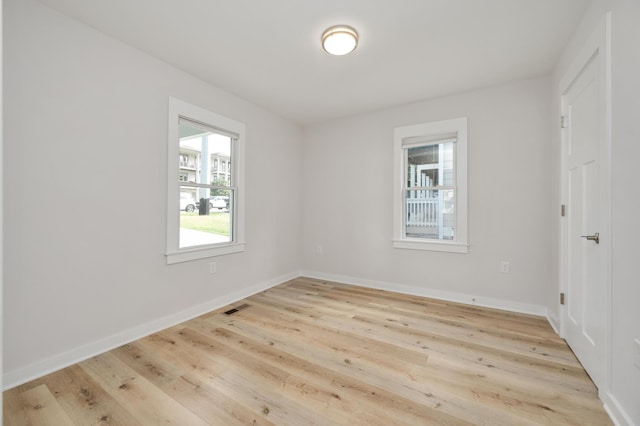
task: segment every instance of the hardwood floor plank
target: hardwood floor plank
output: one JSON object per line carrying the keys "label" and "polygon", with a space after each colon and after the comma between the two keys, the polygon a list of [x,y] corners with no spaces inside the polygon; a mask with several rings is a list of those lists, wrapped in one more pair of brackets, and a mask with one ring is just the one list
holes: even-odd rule
{"label": "hardwood floor plank", "polygon": [[351,302],[356,301],[360,304],[366,304],[388,310],[397,310],[403,312],[412,312],[419,315],[426,313],[432,318],[437,318],[449,321],[459,321],[463,323],[482,322],[483,327],[499,330],[508,330],[517,334],[524,333],[529,336],[533,331],[537,337],[545,335],[554,340],[558,338],[544,318],[522,314],[514,315],[500,311],[438,300],[371,289],[342,287],[333,285],[329,288],[313,287],[321,297],[332,298],[347,298]]}
{"label": "hardwood floor plank", "polygon": [[141,424],[207,425],[208,424],[145,379],[134,370],[119,360],[113,353],[109,352],[92,358],[81,363],[81,367],[96,381],[100,383],[103,387],[115,400],[135,417]]}
{"label": "hardwood floor plank", "polygon": [[148,350],[158,354],[164,360],[179,369],[190,369],[188,375],[183,376],[186,380],[195,384],[204,384],[214,392],[214,396],[209,403],[218,405],[232,417],[239,420],[228,424],[245,424],[268,425],[274,424],[266,417],[262,406],[252,411],[251,407],[255,400],[247,394],[243,393],[237,388],[228,388],[223,381],[216,379],[232,368],[224,357],[214,361],[205,353],[194,349],[189,343],[174,337],[184,327],[176,327],[165,331],[161,334],[155,334],[136,343],[141,344]]}
{"label": "hardwood floor plank", "polygon": [[21,393],[20,397],[23,403],[25,413],[28,420],[26,424],[61,426],[72,425],[74,424],[59,404],[46,385],[43,384]]}
{"label": "hardwood floor plank", "polygon": [[73,419],[75,424],[103,424],[129,426],[142,425],[139,421],[134,418],[126,409],[113,398],[79,366],[73,366],[62,371],[71,379],[71,385],[59,388],[52,388],[61,404]]}
{"label": "hardwood floor plank", "polygon": [[46,376],[43,381],[74,424],[95,424],[128,425],[135,426],[140,424],[120,405],[103,390],[101,386],[82,370],[77,364]]}
{"label": "hardwood floor plank", "polygon": [[[373,389],[377,387],[399,395],[418,404],[430,406],[446,413],[445,405],[457,405],[454,410],[459,418],[477,424],[477,413],[473,411],[473,404],[457,399],[447,399],[440,397],[441,391],[437,389],[426,387],[429,383],[418,383],[407,371],[410,367],[405,368],[405,363],[402,357],[392,360],[388,360],[394,356],[387,351],[380,357],[370,357],[365,354],[373,353],[374,348],[365,347],[362,352],[357,349],[358,343],[354,341],[351,349],[345,348],[338,343],[340,337],[333,343],[322,344],[317,340],[312,344],[301,338],[292,339],[297,343],[292,345],[291,336],[287,334],[287,329],[281,329],[275,332],[270,332],[266,323],[260,328],[253,328],[244,321],[229,323],[229,329],[243,338],[245,342],[253,339],[265,348],[271,348],[286,347],[286,352],[312,364],[320,365],[329,370],[328,376],[340,373],[344,376],[353,378],[368,385]],[[203,325],[199,328],[209,333],[222,333],[222,329],[217,329],[215,324]],[[253,351],[261,353],[260,347],[256,347]],[[381,369],[386,370],[389,374],[381,374]],[[496,424],[493,420],[484,424]],[[281,361],[282,357],[278,355],[277,362]],[[386,359],[384,363],[379,362],[382,358]],[[460,415],[464,410],[468,415]],[[270,359],[277,360],[273,354]]]}
{"label": "hardwood floor plank", "polygon": [[[275,367],[289,373],[291,378],[296,377],[295,381],[291,381],[297,388],[313,387],[314,393],[319,392],[324,394],[320,399],[323,403],[317,408],[324,409],[327,400],[343,406],[341,409],[351,413],[351,419],[368,424],[379,423],[376,419],[385,414],[400,421],[404,424],[415,424],[416,420],[430,421],[440,424],[463,424],[467,423],[425,405],[419,405],[408,403],[405,399],[391,393],[382,388],[369,385],[353,378],[328,369],[321,364],[307,360],[247,338],[232,331],[219,328],[206,335],[219,343],[226,342],[229,348],[241,348],[245,354],[252,354],[261,360],[261,369],[268,369],[272,371]],[[340,402],[334,401],[326,397],[330,397]],[[330,419],[340,421],[341,419]]]}
{"label": "hardwood floor plank", "polygon": [[366,416],[370,424],[381,424],[366,412],[359,413],[359,407],[345,407],[342,399],[333,397],[335,390],[326,388],[302,379],[278,365],[269,365],[258,357],[249,355],[224,341],[218,336],[206,335],[186,327],[179,333],[180,337],[211,357],[213,362],[224,358],[228,364],[227,372],[215,378],[231,392],[240,390],[253,398],[256,411],[265,412],[270,420],[278,424],[313,424],[318,419],[323,419],[325,411],[333,412],[342,416],[344,421],[354,414]]}
{"label": "hardwood floor plank", "polygon": [[[442,390],[449,390],[448,394],[439,400],[441,404],[452,401],[452,395],[464,392],[472,392],[464,402],[457,405],[468,406],[468,400],[481,399],[486,404],[494,404],[507,411],[514,406],[514,400],[519,401],[518,413],[526,413],[529,406],[533,407],[528,417],[546,413],[540,410],[538,402],[530,401],[532,393],[531,383],[520,380],[511,383],[507,380],[512,374],[502,373],[497,369],[485,368],[483,372],[476,368],[469,368],[467,363],[458,363],[441,368],[448,358],[441,355],[437,364],[426,353],[420,354],[385,343],[373,340],[361,339],[357,336],[348,334],[340,335],[332,334],[330,339],[329,334],[313,321],[305,324],[303,319],[298,319],[291,315],[280,312],[277,319],[270,319],[266,310],[260,308],[254,299],[251,307],[237,314],[232,328],[243,330],[242,323],[249,322],[260,325],[260,332],[271,331],[279,334],[280,342],[285,342],[288,336],[295,334],[294,341],[303,341],[317,352],[318,348],[328,348],[339,349],[343,340],[350,349],[348,354],[349,364],[357,367],[367,360],[381,375],[379,369],[383,368],[388,372],[394,373],[387,378],[389,383],[401,382],[406,384],[431,383],[442,394]],[[327,356],[316,361],[320,364],[330,366],[340,366],[344,358],[334,359]],[[414,394],[420,396],[416,402],[424,403],[424,394],[434,394],[432,389],[420,389]],[[472,418],[477,422],[481,415],[477,406]],[[486,424],[493,424],[494,420],[490,415]],[[497,394],[506,395],[502,398],[493,398]],[[559,398],[563,395],[553,394],[554,398]],[[293,349],[288,342],[289,353]],[[313,356],[302,352],[301,356]],[[545,382],[543,389],[549,389]],[[210,318],[202,324],[212,321]],[[200,328],[208,329],[204,324]],[[280,324],[288,324],[284,328]],[[399,370],[404,374],[396,374]],[[359,351],[360,346],[365,350]],[[346,353],[347,349],[341,349]]]}
{"label": "hardwood floor plank", "polygon": [[157,387],[203,419],[214,419],[223,424],[241,423],[246,424],[270,424],[269,422],[265,422],[249,410],[207,385],[208,384],[193,375],[188,371],[198,367],[182,363],[171,362],[163,356],[163,352],[152,350],[143,340],[139,342],[134,342],[116,349],[112,353],[122,361]]}
{"label": "hardwood floor plank", "polygon": [[[301,277],[88,360],[4,392],[4,425],[92,424],[267,425],[514,425],[611,425],[594,386],[565,342],[557,336],[544,318]],[[232,307],[239,309],[232,316],[224,313]]]}
{"label": "hardwood floor plank", "polygon": [[[401,315],[390,309],[381,310],[357,303],[354,298],[349,298],[349,305],[354,307],[350,316],[359,318],[364,321],[371,320],[384,324],[401,324],[405,327],[420,329],[428,329],[432,332],[459,338],[465,341],[473,341],[495,347],[508,343],[508,350],[524,354],[528,354],[537,357],[558,357],[566,364],[578,365],[574,355],[565,351],[565,344],[558,339],[542,339],[538,336],[528,338],[521,335],[494,330],[489,333],[484,327],[478,327],[473,324],[481,320],[475,317],[473,321],[467,321],[463,323],[454,321],[433,319],[430,311],[428,316]],[[322,305],[315,305],[309,301],[307,305],[302,305],[307,310],[315,309],[318,314],[330,312],[331,309],[336,309],[336,305],[329,303]],[[282,301],[282,305],[289,306],[300,302],[289,298]],[[278,299],[277,291],[266,291],[263,295]],[[380,316],[380,312],[384,312],[384,316]]]}
{"label": "hardwood floor plank", "polygon": [[[310,424],[305,418],[301,418],[299,413],[306,410],[294,401],[283,404],[280,400],[279,392],[280,386],[271,387],[265,386],[260,387],[255,379],[255,374],[243,364],[229,354],[225,348],[214,345],[205,336],[194,334],[185,328],[162,332],[159,336],[166,341],[172,341],[173,345],[163,347],[170,355],[163,353],[163,357],[171,357],[185,362],[193,366],[192,376],[240,404],[247,407],[260,418],[259,424],[280,424],[287,419],[295,418],[299,424]],[[290,416],[289,411],[293,409],[299,414]],[[307,418],[313,418],[314,414],[308,411]],[[159,344],[158,338],[150,343]]]}

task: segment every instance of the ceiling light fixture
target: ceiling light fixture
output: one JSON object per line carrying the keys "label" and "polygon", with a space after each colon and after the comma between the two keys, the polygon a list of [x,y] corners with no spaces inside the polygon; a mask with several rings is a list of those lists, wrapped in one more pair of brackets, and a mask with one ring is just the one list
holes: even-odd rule
{"label": "ceiling light fixture", "polygon": [[321,38],[323,48],[327,53],[338,56],[347,54],[353,51],[357,45],[359,36],[355,29],[349,26],[343,25],[336,25],[338,26],[333,26],[324,31]]}

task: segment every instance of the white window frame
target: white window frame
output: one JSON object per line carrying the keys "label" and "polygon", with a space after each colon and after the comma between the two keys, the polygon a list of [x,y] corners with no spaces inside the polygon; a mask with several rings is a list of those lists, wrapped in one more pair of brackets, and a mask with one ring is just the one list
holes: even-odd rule
{"label": "white window frame", "polygon": [[[452,119],[399,127],[394,129],[394,183],[393,206],[393,247],[403,249],[429,250],[456,253],[469,253],[468,232],[467,157],[467,117]],[[436,140],[441,135],[447,135],[456,133],[454,166],[455,180],[455,228],[454,239],[450,241],[435,239],[407,237],[405,228],[406,206],[404,191],[406,184],[406,147],[403,147],[403,140],[418,138],[425,138],[425,140]]]}
{"label": "white window frame", "polygon": [[[168,131],[168,163],[167,234],[166,257],[167,264],[171,264],[245,251],[245,217],[244,186],[245,144],[246,130],[244,124],[175,98],[169,97]],[[228,242],[183,248],[179,248],[179,232],[180,228],[179,203],[180,182],[178,178],[180,158],[179,145],[179,121],[181,117],[220,130],[222,134],[232,134],[236,136],[232,142],[231,158],[234,168],[233,184],[234,190],[233,205],[231,209],[232,219],[232,241]]]}

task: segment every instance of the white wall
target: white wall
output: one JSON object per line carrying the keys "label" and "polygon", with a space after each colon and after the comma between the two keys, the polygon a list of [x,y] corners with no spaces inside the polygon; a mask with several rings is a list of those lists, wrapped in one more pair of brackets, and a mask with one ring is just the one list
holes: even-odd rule
{"label": "white wall", "polygon": [[640,158],[640,47],[640,3],[636,0],[615,0],[613,11],[612,38],[612,116],[612,241],[613,260],[612,265],[612,345],[613,349],[612,360],[611,394],[617,399],[636,425],[640,425],[640,369],[633,367],[633,338],[640,340],[640,279],[637,266],[639,252],[640,228],[638,217],[640,210],[640,187],[637,182],[637,165]]}
{"label": "white wall", "polygon": [[[333,275],[342,279],[422,294],[429,294],[483,304],[495,305],[545,313],[545,291],[556,282],[550,271],[550,250],[555,240],[549,231],[556,211],[549,190],[552,184],[549,162],[550,144],[549,105],[551,93],[550,79],[541,78],[397,107],[304,128],[304,178],[303,267],[310,275],[323,276]],[[468,116],[469,186],[469,226],[470,254],[460,254],[394,249],[391,244],[392,234],[393,127]],[[501,274],[498,267],[501,260],[511,261],[511,274]]]}
{"label": "white wall", "polygon": [[[5,116],[4,209],[5,231],[4,311],[5,315],[4,356],[5,383],[6,387],[87,355],[180,319],[181,314],[190,314],[289,277],[299,267],[300,189],[300,128],[185,73],[30,0],[6,0],[4,5],[5,43]],[[247,181],[246,252],[217,258],[217,274],[209,275],[209,259],[167,266],[165,262],[168,96],[174,96],[247,124]]]}
{"label": "white wall", "polygon": [[[640,235],[638,216],[640,209],[640,188],[637,183],[637,163],[640,156],[640,79],[640,50],[638,46],[640,39],[640,3],[636,0],[594,0],[585,14],[579,27],[561,58],[554,74],[554,81],[556,85],[581,46],[607,11],[612,11],[612,93],[611,102],[612,126],[611,159],[612,179],[611,200],[612,224],[611,247],[612,255],[611,288],[611,349],[609,388],[601,392],[607,405],[621,424],[640,424],[640,370],[633,365],[633,338],[640,339],[640,310],[637,306],[640,300],[640,280],[637,269]],[[559,148],[559,134],[554,138]],[[550,304],[550,308],[557,309],[557,304]]]}

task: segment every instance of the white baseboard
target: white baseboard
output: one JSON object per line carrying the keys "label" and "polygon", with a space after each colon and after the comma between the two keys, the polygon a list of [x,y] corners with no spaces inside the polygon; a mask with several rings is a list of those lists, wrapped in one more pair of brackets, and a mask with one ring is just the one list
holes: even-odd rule
{"label": "white baseboard", "polygon": [[603,402],[605,410],[611,419],[615,426],[637,426],[628,414],[619,403],[615,397],[609,392],[602,392],[598,395]]}
{"label": "white baseboard", "polygon": [[314,271],[304,270],[299,273],[307,277],[378,289],[419,296],[485,307],[499,309],[514,312],[543,316],[547,316],[547,310],[545,306],[493,298],[427,288],[404,285],[347,276],[337,275]]}
{"label": "white baseboard", "polygon": [[228,294],[170,315],[140,325],[56,355],[14,370],[6,372],[2,376],[3,391],[19,385],[87,359],[172,326],[220,308],[300,276],[298,270]]}
{"label": "white baseboard", "polygon": [[546,317],[553,330],[561,337],[563,337],[561,333],[560,332],[560,323],[558,319],[555,315],[551,315],[548,311]]}

